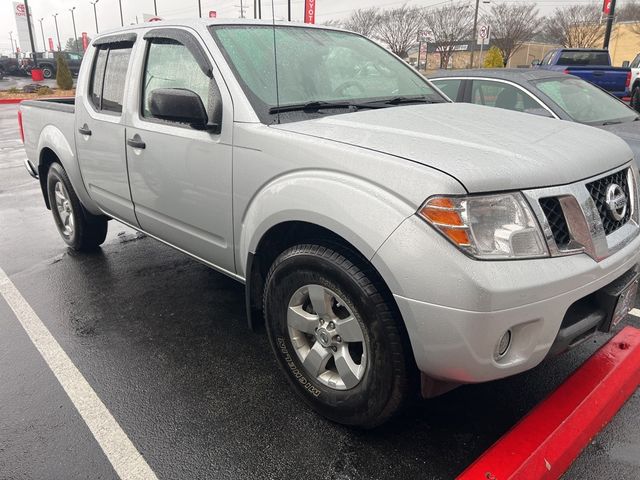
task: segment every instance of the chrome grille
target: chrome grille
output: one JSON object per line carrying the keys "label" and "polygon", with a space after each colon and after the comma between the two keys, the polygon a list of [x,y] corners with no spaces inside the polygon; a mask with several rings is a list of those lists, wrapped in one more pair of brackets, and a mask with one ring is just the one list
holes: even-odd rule
{"label": "chrome grille", "polygon": [[541,198],[539,203],[547,219],[555,241],[559,249],[564,249],[568,246],[571,239],[568,226],[558,198],[554,197]]}
{"label": "chrome grille", "polygon": [[608,187],[613,184],[619,185],[622,189],[627,198],[628,203],[631,197],[628,186],[627,177],[627,170],[625,169],[608,176],[586,184],[587,189],[596,205],[606,236],[617,230],[629,221],[631,214],[631,205],[627,206],[626,212],[623,218],[619,220],[615,220],[610,213],[606,203],[606,192]]}

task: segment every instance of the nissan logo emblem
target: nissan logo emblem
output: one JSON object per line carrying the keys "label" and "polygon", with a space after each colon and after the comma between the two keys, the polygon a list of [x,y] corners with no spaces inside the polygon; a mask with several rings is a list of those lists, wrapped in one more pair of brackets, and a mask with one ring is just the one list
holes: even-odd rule
{"label": "nissan logo emblem", "polygon": [[606,190],[606,205],[612,218],[617,221],[621,220],[625,217],[627,210],[627,197],[622,188],[617,184],[610,184]]}

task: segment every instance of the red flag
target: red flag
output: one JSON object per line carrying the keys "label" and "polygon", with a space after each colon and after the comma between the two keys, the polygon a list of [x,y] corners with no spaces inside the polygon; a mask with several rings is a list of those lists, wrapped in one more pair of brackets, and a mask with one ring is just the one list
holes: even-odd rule
{"label": "red flag", "polygon": [[305,12],[304,23],[315,24],[315,18],[316,0],[305,0]]}
{"label": "red flag", "polygon": [[53,40],[50,36],[48,39],[49,46],[49,50],[51,51],[54,51],[54,47]]}
{"label": "red flag", "polygon": [[603,13],[606,15],[610,15],[611,11],[611,0],[604,0],[603,7]]}
{"label": "red flag", "polygon": [[211,10],[210,12],[209,10],[209,18],[217,18],[217,11],[215,11]]}
{"label": "red flag", "polygon": [[83,51],[87,51],[86,50],[88,46],[88,39],[87,32],[82,32],[82,39]]}

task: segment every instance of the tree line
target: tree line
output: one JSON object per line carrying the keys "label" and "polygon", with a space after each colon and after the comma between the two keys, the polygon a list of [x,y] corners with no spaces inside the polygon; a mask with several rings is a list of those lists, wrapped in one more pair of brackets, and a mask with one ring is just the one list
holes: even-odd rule
{"label": "tree line", "polygon": [[[447,66],[456,46],[466,41],[473,41],[474,2],[462,1],[449,3],[436,7],[420,7],[404,5],[394,9],[382,9],[375,7],[355,10],[347,19],[327,22],[378,40],[387,45],[391,51],[402,58],[407,58],[410,49],[414,47],[420,32],[426,32],[430,38],[429,42],[436,45],[440,54],[440,68]],[[595,0],[591,3],[570,5],[559,7],[549,16],[542,16],[535,2],[495,3],[480,13],[479,24],[490,25],[492,44],[500,50],[505,66],[517,49],[529,41],[538,41],[556,44],[572,48],[581,47],[590,48],[599,46],[605,27],[605,21],[602,16],[602,1]],[[616,21],[640,21],[640,0],[629,0],[616,10]],[[640,23],[633,30],[640,35]]]}

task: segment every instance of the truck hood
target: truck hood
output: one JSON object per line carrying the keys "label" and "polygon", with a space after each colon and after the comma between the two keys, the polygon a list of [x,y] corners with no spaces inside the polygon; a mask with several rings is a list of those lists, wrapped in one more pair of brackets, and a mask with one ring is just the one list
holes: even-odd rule
{"label": "truck hood", "polygon": [[453,176],[470,192],[526,189],[571,183],[620,166],[632,158],[632,154],[625,142],[607,132],[583,125],[500,109],[460,103],[403,106],[334,115],[298,122],[284,123],[274,128],[338,142],[380,152],[422,164]]}
{"label": "truck hood", "polygon": [[640,161],[640,121],[632,121],[624,123],[601,126],[597,127],[612,133],[623,139],[629,146],[633,152],[636,162]]}

